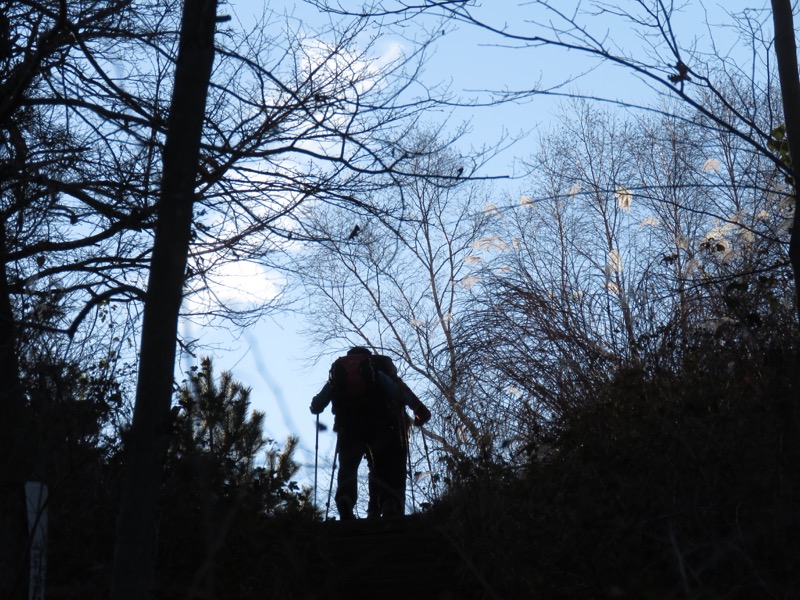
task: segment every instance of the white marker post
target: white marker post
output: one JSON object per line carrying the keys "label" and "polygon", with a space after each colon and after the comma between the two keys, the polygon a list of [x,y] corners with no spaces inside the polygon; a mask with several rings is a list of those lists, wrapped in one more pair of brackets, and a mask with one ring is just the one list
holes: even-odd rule
{"label": "white marker post", "polygon": [[47,505],[48,493],[47,486],[40,482],[26,482],[27,513],[30,539],[30,567],[29,590],[29,600],[45,600],[46,551],[47,537]]}

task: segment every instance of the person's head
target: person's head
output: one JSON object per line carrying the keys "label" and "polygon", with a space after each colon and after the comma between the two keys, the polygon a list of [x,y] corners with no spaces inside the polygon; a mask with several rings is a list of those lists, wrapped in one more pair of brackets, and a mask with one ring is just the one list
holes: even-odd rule
{"label": "person's head", "polygon": [[368,348],[361,346],[355,346],[348,350],[347,355],[362,354],[366,354],[368,355],[372,354],[371,352]]}

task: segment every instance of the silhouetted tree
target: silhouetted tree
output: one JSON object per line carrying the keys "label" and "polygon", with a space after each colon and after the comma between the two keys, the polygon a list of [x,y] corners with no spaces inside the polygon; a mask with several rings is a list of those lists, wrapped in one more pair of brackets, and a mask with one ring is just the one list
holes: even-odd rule
{"label": "silhouetted tree", "polygon": [[285,541],[274,535],[268,556],[261,550],[253,554],[252,548],[261,544],[274,520],[291,515],[298,527],[316,515],[309,499],[310,490],[301,488],[292,480],[299,468],[292,458],[297,439],[290,437],[282,451],[277,450],[272,442],[263,437],[264,413],[250,411],[250,390],[234,380],[229,372],[223,372],[216,379],[211,359],[205,358],[179,391],[174,413],[174,431],[168,451],[164,487],[160,497],[161,513],[156,588],[158,596],[168,598],[186,594],[241,596],[241,591],[250,585],[236,579],[249,570],[253,571],[245,580],[261,578],[260,590],[265,593],[274,587],[263,582],[271,578],[278,582],[285,574],[267,564],[283,562],[278,550]]}
{"label": "silhouetted tree", "polygon": [[[39,453],[27,395],[20,384],[21,354],[27,342],[44,330],[75,336],[75,347],[82,346],[83,338],[74,334],[88,311],[82,309],[101,306],[112,291],[128,298],[136,295],[126,279],[109,273],[108,264],[136,264],[135,252],[120,252],[132,243],[124,232],[142,227],[144,215],[135,213],[137,170],[132,168],[134,151],[123,151],[130,139],[123,127],[141,116],[125,115],[131,103],[110,107],[109,94],[130,99],[102,71],[101,64],[113,63],[120,53],[129,52],[149,34],[158,38],[158,29],[137,28],[130,19],[133,11],[129,0],[104,3],[36,3],[3,1],[0,5],[0,179],[2,226],[0,233],[0,378],[6,411],[0,445],[0,471],[4,483],[0,492],[0,596],[24,597],[25,568],[23,554],[27,534],[21,492],[24,481],[35,478],[33,460]],[[101,135],[110,136],[104,148],[97,142]],[[84,306],[72,304],[76,296],[83,297]],[[110,35],[120,43],[107,44]],[[59,362],[67,363],[75,357],[64,357]]]}
{"label": "silhouetted tree", "polygon": [[185,1],[184,6],[173,92],[164,151],[164,163],[153,250],[144,309],[140,363],[132,425],[125,443],[125,476],[118,523],[111,597],[115,600],[140,600],[151,595],[153,553],[157,523],[157,498],[170,428],[169,419],[177,339],[178,318],[184,290],[184,280],[189,246],[206,98],[214,55],[214,36],[217,20],[217,0],[205,0],[201,3]]}
{"label": "silhouetted tree", "polygon": [[[469,0],[425,0],[414,3],[387,1],[366,2],[355,8],[330,0],[309,0],[315,5],[338,14],[352,14],[407,23],[410,16],[433,15],[492,34],[519,53],[548,49],[583,55],[589,65],[618,67],[656,92],[657,97],[674,99],[703,117],[697,124],[735,136],[753,152],[774,163],[786,176],[793,176],[784,137],[788,123],[798,120],[800,88],[791,4],[788,0],[774,0],[769,7],[743,7],[740,12],[723,12],[729,26],[724,29],[709,21],[703,45],[693,29],[681,20],[694,17],[692,4],[638,1],[619,3],[594,0],[564,4],[540,0],[515,7],[520,18],[510,23],[502,21],[491,8]],[[499,103],[553,94],[589,98],[627,107],[674,114],[672,106],[623,97],[622,92],[562,91],[560,83],[550,86],[537,82],[526,89],[497,91],[493,98]],[[795,295],[800,294],[800,227],[794,226],[786,236],[791,247],[790,257],[795,283]],[[781,93],[789,101],[781,104],[775,96],[771,66],[777,56]],[[714,28],[723,36],[732,31],[740,44],[720,43],[713,34]],[[710,18],[707,10],[697,9],[702,18]],[[740,55],[735,52],[740,46],[748,50]],[[800,312],[800,302],[795,299],[795,310]],[[792,182],[789,194],[797,196]],[[768,26],[770,12],[774,29]],[[580,79],[580,75],[570,74],[566,77]]]}
{"label": "silhouetted tree", "polygon": [[800,156],[800,72],[798,72],[796,34],[794,26],[794,10],[790,0],[771,0],[774,31],[774,50],[776,55],[780,87],[783,104],[783,111],[788,155],[780,154],[781,144],[776,145],[779,155],[790,175],[795,206],[790,248],[790,257],[794,272],[795,289],[797,296],[798,310],[800,310],[800,211],[797,207],[799,181],[796,157]]}
{"label": "silhouetted tree", "polygon": [[108,596],[115,516],[119,490],[121,441],[119,434],[121,422],[127,417],[123,408],[124,390],[117,379],[114,361],[100,361],[82,365],[63,361],[64,349],[42,346],[28,349],[24,356],[22,374],[30,414],[35,452],[33,459],[35,480],[48,484],[48,494],[46,506],[47,528],[46,597],[56,599],[80,598],[101,600]]}
{"label": "silhouetted tree", "polygon": [[[321,232],[319,236],[331,239],[298,260],[304,286],[313,300],[308,332],[325,352],[331,352],[330,343],[371,346],[394,358],[402,369],[402,375],[436,416],[424,431],[436,453],[430,462],[418,456],[422,462],[413,470],[438,478],[440,473],[430,473],[431,466],[439,467],[438,453],[473,455],[493,437],[494,411],[473,402],[471,370],[463,358],[456,333],[477,281],[471,275],[481,256],[492,251],[493,240],[485,236],[492,220],[498,218],[496,207],[491,204],[489,184],[460,175],[465,166],[482,158],[461,156],[433,132],[418,132],[406,142],[414,153],[407,176],[397,177],[396,187],[383,191],[387,205],[400,197],[405,207],[401,224],[365,215],[359,222],[358,235],[341,241],[334,232],[352,229],[352,212],[319,209],[311,214],[309,222]],[[430,487],[430,477],[415,478],[416,483],[425,482]]]}
{"label": "silhouetted tree", "polygon": [[780,242],[791,219],[791,202],[774,187],[782,179],[775,164],[735,143],[736,137],[691,125],[691,112],[678,119],[650,116],[621,120],[582,101],[568,104],[561,124],[541,139],[540,151],[530,159],[532,174],[521,196],[491,228],[507,248],[474,274],[483,283],[471,310],[463,315],[458,342],[479,373],[473,394],[502,412],[510,425],[506,446],[512,450],[554,434],[565,416],[581,414],[600,390],[625,372],[677,372],[693,357],[700,339],[739,349],[741,361],[766,367],[776,347],[792,348],[795,329],[790,326],[793,304],[785,246]]}

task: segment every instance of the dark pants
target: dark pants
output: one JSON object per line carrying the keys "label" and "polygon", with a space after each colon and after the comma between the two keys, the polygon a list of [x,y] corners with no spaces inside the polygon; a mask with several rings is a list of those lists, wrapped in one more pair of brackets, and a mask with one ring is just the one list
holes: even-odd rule
{"label": "dark pants", "polygon": [[380,514],[387,516],[402,515],[404,511],[407,447],[405,421],[401,415],[388,415],[384,413],[362,414],[336,414],[336,426],[338,438],[339,468],[335,500],[341,518],[351,517],[358,495],[358,469],[362,459],[366,456],[370,469],[369,491],[370,495],[369,512],[371,517]]}

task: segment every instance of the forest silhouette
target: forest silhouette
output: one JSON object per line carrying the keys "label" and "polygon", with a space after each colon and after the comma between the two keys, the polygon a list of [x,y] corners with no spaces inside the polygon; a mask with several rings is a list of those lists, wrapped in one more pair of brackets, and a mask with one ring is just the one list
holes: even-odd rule
{"label": "forest silhouette", "polygon": [[[411,597],[424,598],[791,598],[800,590],[800,382],[797,175],[800,93],[791,2],[772,0],[770,8],[727,15],[749,54],[707,52],[676,34],[679,12],[672,4],[587,2],[593,9],[570,16],[551,2],[525,3],[548,18],[524,20],[524,34],[491,25],[479,4],[454,0],[371,4],[356,15],[324,0],[306,2],[334,16],[311,35],[298,20],[266,10],[248,30],[216,0],[182,4],[157,0],[40,3],[0,0],[0,396],[5,410],[0,435],[0,597],[93,600]],[[417,433],[408,460],[411,515],[381,519],[330,520],[311,489],[298,482],[297,439],[268,440],[265,414],[251,408],[251,389],[230,371],[217,372],[197,340],[180,334],[179,319],[241,331],[280,313],[281,301],[304,310],[316,357],[359,343],[390,357],[433,415]],[[441,111],[475,105],[421,79],[426,58],[455,24],[479,29],[520,50],[566,49],[625,69],[661,90],[653,104],[637,105],[575,92],[526,158],[518,188],[484,173],[506,140],[467,151],[465,129],[429,120]],[[244,264],[293,277],[282,294],[239,303],[242,294],[225,295],[222,273]],[[393,34],[433,14],[438,24],[406,39],[413,51],[387,57],[376,50],[383,33]],[[643,46],[619,50],[593,31],[594,16],[622,20]],[[504,90],[484,98],[487,109],[560,91],[553,89]],[[178,350],[197,361],[181,382],[173,364]]]}
{"label": "forest silhouette", "polygon": [[[558,432],[530,447],[526,459],[513,465],[489,456],[457,460],[448,465],[445,490],[424,511],[406,517],[407,526],[363,519],[354,524],[323,520],[321,510],[310,503],[310,491],[294,484],[293,440],[283,447],[266,444],[259,431],[262,415],[247,415],[248,392],[227,374],[215,378],[210,360],[182,387],[160,500],[155,593],[156,598],[221,597],[234,599],[358,597],[359,592],[391,593],[402,580],[422,597],[505,598],[595,598],[636,597],[667,598],[748,598],[790,596],[798,584],[796,566],[800,558],[795,497],[798,481],[793,402],[794,356],[774,348],[768,368],[745,358],[735,347],[721,348],[716,335],[696,345],[680,373],[623,372],[599,389],[591,405],[562,420]],[[58,414],[38,418],[61,428],[60,462],[50,466],[62,479],[51,495],[48,598],[106,598],[113,545],[115,496],[119,493],[119,455],[113,443],[87,435],[97,429],[97,414],[74,402],[60,405]],[[103,405],[106,392],[86,381],[84,401]],[[388,555],[405,570],[376,561],[376,551],[389,542]],[[257,454],[267,447],[267,464],[258,467]]]}

